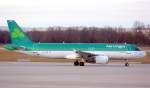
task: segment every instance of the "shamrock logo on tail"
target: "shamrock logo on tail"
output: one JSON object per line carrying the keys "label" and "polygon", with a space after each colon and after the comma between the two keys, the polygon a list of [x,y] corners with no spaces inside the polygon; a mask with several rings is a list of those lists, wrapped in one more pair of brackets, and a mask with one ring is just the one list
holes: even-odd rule
{"label": "shamrock logo on tail", "polygon": [[20,39],[24,37],[24,34],[17,28],[16,27],[12,33],[12,38],[19,38]]}

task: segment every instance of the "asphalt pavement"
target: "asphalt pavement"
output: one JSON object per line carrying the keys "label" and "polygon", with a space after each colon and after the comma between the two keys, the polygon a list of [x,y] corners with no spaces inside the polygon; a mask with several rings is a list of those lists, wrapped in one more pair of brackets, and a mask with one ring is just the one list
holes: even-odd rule
{"label": "asphalt pavement", "polygon": [[0,62],[0,88],[150,88],[150,64],[132,64],[128,67],[124,67],[124,64],[109,64],[105,65],[93,64],[87,64],[83,67],[78,66],[76,67],[71,63],[58,63],[38,62]]}

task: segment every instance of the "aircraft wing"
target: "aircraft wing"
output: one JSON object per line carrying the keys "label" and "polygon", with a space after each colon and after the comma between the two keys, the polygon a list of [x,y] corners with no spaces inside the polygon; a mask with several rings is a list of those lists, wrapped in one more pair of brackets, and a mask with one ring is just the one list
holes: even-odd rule
{"label": "aircraft wing", "polygon": [[99,56],[97,54],[86,52],[78,50],[76,51],[75,51],[81,58],[85,58],[86,56],[86,58],[95,56]]}
{"label": "aircraft wing", "polygon": [[95,60],[95,58],[94,60],[95,56],[99,56],[96,54],[82,51],[78,50],[74,52],[79,56],[79,58],[85,59],[84,60],[87,62],[91,62],[92,63],[93,62],[94,64]]}

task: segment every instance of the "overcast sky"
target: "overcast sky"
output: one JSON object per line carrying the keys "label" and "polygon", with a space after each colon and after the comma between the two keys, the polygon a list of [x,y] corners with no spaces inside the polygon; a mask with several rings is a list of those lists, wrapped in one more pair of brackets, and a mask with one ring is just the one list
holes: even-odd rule
{"label": "overcast sky", "polygon": [[7,18],[8,19],[13,19],[17,21],[21,26],[30,27],[38,27],[59,26],[100,26],[98,27],[107,26],[118,26],[122,25],[124,27],[131,27],[134,21],[141,21],[145,23],[146,24],[150,24],[150,0],[0,0],[0,26],[8,25],[6,23]]}

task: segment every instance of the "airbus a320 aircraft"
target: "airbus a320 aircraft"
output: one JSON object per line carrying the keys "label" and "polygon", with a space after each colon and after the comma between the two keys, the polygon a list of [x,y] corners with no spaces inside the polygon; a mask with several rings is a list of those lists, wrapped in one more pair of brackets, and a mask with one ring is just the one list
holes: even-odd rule
{"label": "airbus a320 aircraft", "polygon": [[125,60],[125,66],[129,66],[128,60],[144,57],[146,54],[145,52],[140,50],[136,45],[130,44],[116,44],[98,43],[36,43],[32,42],[29,38],[17,24],[14,20],[9,20],[7,21],[10,34],[12,44],[7,44],[4,46],[6,49],[22,53],[31,55],[35,55],[40,57],[55,58],[74,59],[74,65],[77,66],[84,66],[84,64],[85,62],[90,63],[95,63],[106,64],[108,63],[110,59],[114,59]]}

